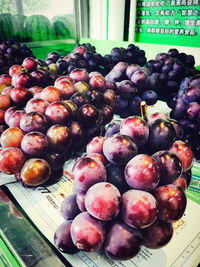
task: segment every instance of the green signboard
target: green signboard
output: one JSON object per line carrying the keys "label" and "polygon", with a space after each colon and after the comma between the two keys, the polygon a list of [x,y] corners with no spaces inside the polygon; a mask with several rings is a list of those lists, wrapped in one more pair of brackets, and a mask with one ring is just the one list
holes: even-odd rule
{"label": "green signboard", "polygon": [[162,44],[183,46],[196,47],[200,47],[200,0],[138,0],[137,3],[135,18],[136,22],[135,26],[134,41],[144,43],[149,43]]}

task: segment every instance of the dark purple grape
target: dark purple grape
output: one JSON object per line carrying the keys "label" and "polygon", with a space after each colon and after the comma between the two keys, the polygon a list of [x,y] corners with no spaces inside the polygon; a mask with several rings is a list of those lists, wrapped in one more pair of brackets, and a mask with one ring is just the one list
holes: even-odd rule
{"label": "dark purple grape", "polygon": [[107,178],[107,182],[108,182],[116,186],[120,192],[122,194],[128,190],[129,188],[128,184],[126,182],[124,175],[124,168],[120,166],[120,167],[114,164],[110,163],[109,162],[106,166]]}
{"label": "dark purple grape", "polygon": [[200,97],[200,86],[193,86],[195,87],[188,88],[183,95],[183,99],[186,103],[197,102],[199,101]]}
{"label": "dark purple grape", "polygon": [[160,248],[167,244],[171,239],[173,235],[173,228],[171,223],[167,223],[157,219],[155,222],[148,227],[144,229],[141,230],[142,238],[142,244],[146,247],[153,249]]}
{"label": "dark purple grape", "polygon": [[136,96],[132,97],[129,101],[128,109],[129,109],[131,115],[137,115],[135,116],[139,115],[137,116],[141,115],[140,110],[140,104],[142,100],[143,99],[139,96]]}
{"label": "dark purple grape", "polygon": [[156,104],[156,103],[158,99],[158,95],[155,91],[151,90],[147,90],[143,92],[141,96],[144,101],[146,101],[147,106],[148,105],[152,105]]}
{"label": "dark purple grape", "polygon": [[180,161],[176,155],[171,153],[168,151],[159,151],[155,153],[151,156],[159,163],[160,169],[160,180],[159,185],[171,184],[172,183],[181,175],[182,171],[182,165]]}
{"label": "dark purple grape", "polygon": [[64,219],[68,220],[72,220],[81,212],[78,207],[76,200],[76,195],[74,194],[70,194],[72,195],[67,196],[63,201],[61,205],[61,213]]}
{"label": "dark purple grape", "polygon": [[140,231],[131,227],[130,227],[120,220],[114,221],[107,235],[105,245],[105,252],[107,255],[115,260],[126,260],[130,259],[136,255],[139,251],[142,243],[142,239]]}
{"label": "dark purple grape", "polygon": [[192,119],[190,120],[195,120],[197,117],[200,111],[200,104],[199,104],[196,102],[192,102],[190,103],[189,103],[186,110],[186,114],[187,118]]}
{"label": "dark purple grape", "polygon": [[169,121],[162,119],[158,119],[152,123],[150,127],[150,132],[148,142],[148,146],[154,151],[162,150],[166,150],[170,148],[170,147],[174,141],[176,136],[176,134],[175,130],[173,126]]}
{"label": "dark purple grape", "polygon": [[67,221],[63,223],[56,229],[54,236],[54,243],[57,248],[58,249],[62,252],[64,253],[73,254],[78,252],[79,251],[77,247],[73,244],[71,237],[71,233],[70,232],[72,221]]}
{"label": "dark purple grape", "polygon": [[121,120],[114,120],[108,124],[107,129],[106,127],[105,137],[108,137],[113,135],[117,133],[119,133],[120,129]]}

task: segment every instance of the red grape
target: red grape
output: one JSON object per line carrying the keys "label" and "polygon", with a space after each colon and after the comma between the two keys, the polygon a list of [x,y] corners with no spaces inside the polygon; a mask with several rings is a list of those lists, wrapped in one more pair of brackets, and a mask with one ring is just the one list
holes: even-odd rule
{"label": "red grape", "polygon": [[160,169],[159,165],[156,160],[152,157],[148,155],[144,154],[139,154],[130,160],[127,164],[125,168],[125,177],[126,181],[131,188],[149,191],[153,189],[158,185],[160,178]]}
{"label": "red grape", "polygon": [[20,173],[20,178],[21,178],[23,183],[30,186],[37,186],[42,184],[46,182],[49,178],[51,173],[51,169],[48,163],[44,159],[38,158],[32,158],[28,160],[27,160],[23,166]]}
{"label": "red grape", "polygon": [[73,168],[73,172],[74,180],[76,184],[77,188],[79,188],[81,190],[85,191],[91,186],[96,183],[106,181],[107,175],[106,176],[106,171],[104,166],[98,159],[98,161],[93,158],[89,157],[81,157],[81,158],[77,160]]}
{"label": "red grape", "polygon": [[75,218],[72,223],[71,228],[71,234],[72,240],[76,247],[81,250],[86,251],[98,251],[102,246],[104,242],[105,238],[105,233],[101,222],[91,216],[86,212],[83,212],[78,215]]}
{"label": "red grape", "polygon": [[14,174],[19,172],[24,164],[25,160],[25,156],[23,152],[19,148],[15,147],[11,147],[7,148],[3,148],[0,152],[0,171],[1,171],[7,174]]}
{"label": "red grape", "polygon": [[126,224],[132,227],[137,228],[145,228],[152,224],[155,220],[157,217],[157,204],[156,200],[153,196],[153,195],[148,192],[137,190],[132,189],[125,192],[122,196],[122,218]]}
{"label": "red grape", "polygon": [[117,216],[119,212],[121,196],[119,190],[113,185],[109,183],[104,182],[100,182],[95,184],[89,188],[85,196],[85,206],[89,214],[98,219],[103,220],[111,220]]}
{"label": "red grape", "polygon": [[158,218],[163,221],[166,222],[172,222],[177,220],[181,218],[184,213],[186,206],[186,204],[187,200],[184,192],[181,188],[177,186],[172,184],[168,184],[168,185],[161,186],[156,188],[154,194],[155,199],[157,200],[158,206]]}

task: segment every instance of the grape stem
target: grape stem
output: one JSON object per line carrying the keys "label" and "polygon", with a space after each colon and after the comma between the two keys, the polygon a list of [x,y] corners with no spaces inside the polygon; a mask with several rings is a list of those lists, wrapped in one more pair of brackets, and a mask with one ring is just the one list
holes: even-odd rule
{"label": "grape stem", "polygon": [[140,106],[141,115],[144,120],[147,121],[147,108],[146,101],[141,101]]}

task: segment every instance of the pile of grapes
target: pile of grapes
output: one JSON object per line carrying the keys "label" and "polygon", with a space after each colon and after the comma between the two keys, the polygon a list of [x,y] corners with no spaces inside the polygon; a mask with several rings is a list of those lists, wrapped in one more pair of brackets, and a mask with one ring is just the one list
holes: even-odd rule
{"label": "pile of grapes", "polygon": [[60,75],[64,75],[68,74],[73,70],[77,68],[84,68],[87,72],[97,71],[103,74],[104,72],[104,61],[102,55],[96,52],[96,48],[89,43],[85,44],[80,44],[75,47],[68,55],[64,57],[55,51],[52,52],[48,54],[47,58],[44,60],[43,65],[46,65],[51,71],[56,72]]}
{"label": "pile of grapes", "polygon": [[107,255],[115,260],[126,260],[136,256],[142,245],[151,248],[160,248],[169,242],[173,235],[173,222],[181,218],[186,208],[186,197],[184,191],[187,187],[191,178],[191,168],[193,160],[193,154],[189,146],[179,139],[181,131],[178,123],[169,119],[161,119],[162,114],[156,114],[147,121],[139,116],[131,116],[121,121],[114,121],[109,124],[104,137],[98,136],[89,141],[86,147],[86,153],[76,160],[72,170],[74,181],[74,193],[66,198],[61,205],[61,213],[66,221],[57,228],[54,237],[55,246],[62,252],[71,254],[81,251],[98,251],[102,248]]}
{"label": "pile of grapes", "polygon": [[157,101],[159,96],[156,92],[156,86],[152,82],[149,69],[145,67],[141,67],[137,64],[131,64],[129,65],[125,62],[118,62],[113,68],[105,77],[108,85],[112,88],[116,87],[115,91],[117,95],[117,105],[115,113],[119,115],[120,117],[125,118],[132,115],[140,115],[140,105],[142,101],[146,101],[146,105],[154,105]]}
{"label": "pile of grapes", "polygon": [[15,64],[21,64],[24,58],[25,59],[27,57],[33,57],[33,54],[31,49],[25,45],[23,44],[21,44],[12,40],[8,40],[10,41],[0,43],[0,74],[3,74],[8,73],[9,67]]}
{"label": "pile of grapes", "polygon": [[151,74],[151,81],[160,97],[164,98],[166,101],[172,95],[177,93],[179,89],[179,86],[182,80],[186,77],[193,75],[198,72],[195,68],[195,60],[193,55],[188,55],[184,53],[180,53],[177,49],[173,48],[166,53],[161,53],[157,54],[154,60],[149,60],[146,65],[149,70],[150,70]]}
{"label": "pile of grapes", "polygon": [[183,128],[184,132],[183,140],[190,145],[194,153],[195,158],[199,160],[200,158],[200,142],[199,144],[200,136],[200,75],[196,75],[189,78],[187,78],[181,83],[180,88],[178,93],[173,100],[168,105],[172,110],[170,114],[171,117],[179,121]]}
{"label": "pile of grapes", "polygon": [[87,72],[97,71],[105,75],[111,71],[115,65],[119,62],[125,62],[128,64],[136,64],[140,66],[144,66],[147,61],[145,55],[145,51],[141,50],[136,46],[132,44],[128,45],[127,49],[120,47],[116,47],[112,49],[110,54],[107,54],[103,56],[99,53],[96,52],[96,48],[89,43],[78,44],[67,56],[63,57],[58,53],[54,51],[48,54],[47,58],[44,60],[43,64],[49,67],[50,70],[56,71],[60,74],[65,75],[70,73],[73,69],[78,68],[84,68]]}
{"label": "pile of grapes", "polygon": [[[105,125],[109,123],[113,118],[116,98],[114,91],[106,88],[106,82],[104,78],[101,74],[93,73],[88,74],[84,69],[76,69],[71,72],[69,76],[61,76],[55,80],[54,85],[45,87],[39,86],[28,87],[33,83],[29,83],[29,76],[24,76],[27,72],[18,71],[19,64],[10,67],[9,71],[10,75],[6,74],[0,75],[0,81],[7,85],[0,95],[0,171],[7,174],[14,174],[22,184],[30,186],[36,186],[45,182],[51,178],[51,173],[55,174],[58,170],[62,170],[65,162],[75,153],[82,151],[85,147],[86,143],[94,136],[102,135],[105,131]],[[35,60],[27,57],[22,66],[30,69]]]}

